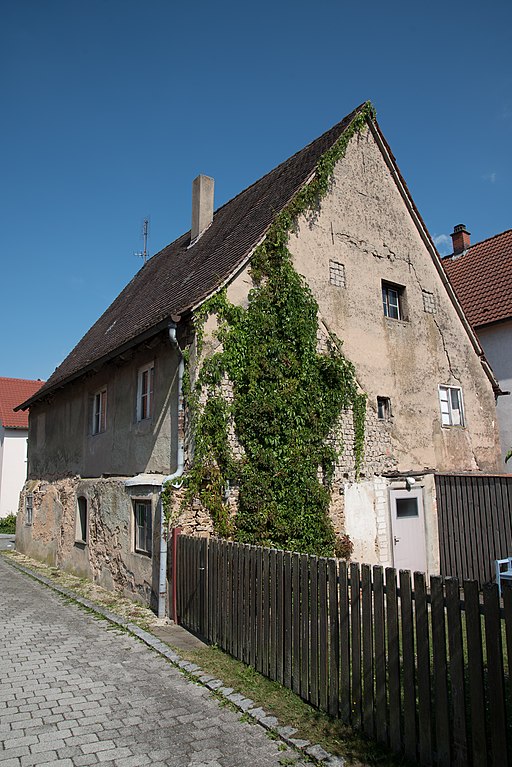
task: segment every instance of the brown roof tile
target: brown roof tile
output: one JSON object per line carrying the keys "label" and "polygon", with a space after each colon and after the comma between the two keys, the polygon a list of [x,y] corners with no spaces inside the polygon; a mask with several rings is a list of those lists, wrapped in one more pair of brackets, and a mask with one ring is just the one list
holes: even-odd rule
{"label": "brown roof tile", "polygon": [[476,328],[512,317],[512,229],[471,246],[463,255],[453,258],[444,258],[442,263],[464,311],[472,326]]}

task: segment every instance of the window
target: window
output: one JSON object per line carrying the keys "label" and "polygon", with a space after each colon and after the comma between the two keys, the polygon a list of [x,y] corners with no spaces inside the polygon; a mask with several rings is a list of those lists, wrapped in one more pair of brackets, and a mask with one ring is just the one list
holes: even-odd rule
{"label": "window", "polygon": [[390,398],[386,397],[377,397],[377,411],[379,420],[389,420],[392,414],[391,409]]}
{"label": "window", "polygon": [[462,391],[460,387],[453,387],[440,385],[439,388],[439,396],[441,412],[442,426],[464,426],[464,419],[462,397]]}
{"label": "window", "polygon": [[329,265],[329,278],[330,284],[340,287],[346,287],[345,271],[345,267],[342,263],[330,260]]}
{"label": "window", "polygon": [[137,420],[144,420],[152,417],[153,413],[153,400],[154,378],[154,365],[153,364],[140,370],[138,376],[137,412]]}
{"label": "window", "polygon": [[152,509],[151,500],[134,500],[134,516],[135,520],[134,541],[134,548],[136,552],[151,556],[152,550]]}
{"label": "window", "polygon": [[382,284],[382,296],[384,316],[393,319],[401,320],[405,319],[404,303],[405,289],[400,286],[387,283],[383,281]]}
{"label": "window", "polygon": [[87,499],[81,495],[77,500],[76,532],[75,534],[77,543],[87,543],[87,530],[88,526],[87,503]]}
{"label": "window", "polygon": [[28,492],[25,496],[25,525],[32,525],[33,521],[33,494]]}
{"label": "window", "polygon": [[106,429],[106,417],[107,395],[107,389],[105,388],[96,393],[94,396],[93,409],[93,420],[92,433],[96,434],[104,432]]}

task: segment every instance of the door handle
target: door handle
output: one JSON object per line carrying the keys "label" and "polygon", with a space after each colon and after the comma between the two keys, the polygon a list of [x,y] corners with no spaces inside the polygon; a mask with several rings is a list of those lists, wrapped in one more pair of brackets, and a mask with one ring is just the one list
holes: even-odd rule
{"label": "door handle", "polygon": [[395,545],[400,541],[400,538],[397,538],[395,535],[394,537],[394,541]]}

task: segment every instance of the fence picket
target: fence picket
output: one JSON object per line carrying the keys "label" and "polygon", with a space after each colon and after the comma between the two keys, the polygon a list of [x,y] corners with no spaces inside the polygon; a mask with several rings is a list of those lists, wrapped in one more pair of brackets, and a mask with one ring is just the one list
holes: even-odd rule
{"label": "fence picket", "polygon": [[387,744],[388,740],[387,709],[386,651],[385,628],[384,589],[384,583],[383,568],[379,566],[374,566],[373,573],[375,633],[375,688],[376,692],[375,707],[375,728],[377,740],[381,743]]}
{"label": "fence picket", "polygon": [[507,727],[505,702],[500,609],[500,602],[497,584],[487,584],[483,590],[485,633],[488,680],[488,696],[490,719],[490,736],[492,759],[492,765],[503,765],[508,764],[506,735]]}
{"label": "fence picket", "polygon": [[340,657],[339,646],[339,618],[338,595],[337,562],[333,559],[328,559],[328,566],[329,624],[329,667],[328,671],[329,689],[329,714],[333,717],[337,717],[339,708],[339,684],[340,668],[339,661]]}
{"label": "fence picket", "polygon": [[416,694],[414,638],[411,579],[411,572],[402,570],[399,574],[400,590],[400,605],[402,649],[403,691],[404,737],[404,748],[406,756],[412,761],[416,759],[416,754],[418,738],[416,728]]}
{"label": "fence picket", "polygon": [[374,721],[374,658],[373,635],[373,621],[372,590],[371,569],[369,565],[363,564],[361,568],[362,596],[362,646],[363,668],[362,676],[363,680],[363,729],[367,736],[373,739],[375,730]]}
{"label": "fence picket", "polygon": [[319,604],[318,581],[318,558],[315,556],[311,556],[309,565],[310,575],[310,623],[311,627],[310,634],[310,701],[314,707],[320,707],[319,684],[319,657],[321,652],[319,638]]}
{"label": "fence picket", "polygon": [[425,574],[416,572],[414,578],[415,618],[417,657],[417,683],[418,705],[418,747],[420,764],[429,767],[433,764],[432,757],[432,719],[431,714],[432,708],[430,678],[430,657],[428,607]]}
{"label": "fence picket", "polygon": [[482,639],[479,589],[476,581],[466,581],[464,585],[466,631],[468,659],[469,700],[472,744],[472,764],[479,767],[487,767],[488,761],[486,735],[486,720]]}
{"label": "fence picket", "polygon": [[396,579],[396,571],[392,568],[386,568],[386,609],[387,619],[386,623],[388,650],[388,677],[389,699],[389,746],[398,753],[401,749],[402,738],[401,733],[401,695],[400,672],[399,628],[398,619],[398,601]]}
{"label": "fence picket", "polygon": [[453,758],[454,767],[467,767],[467,737],[465,715],[466,708],[465,703],[464,664],[461,620],[460,609],[460,595],[458,578],[447,578],[445,583],[446,595],[446,606],[450,662],[449,666],[450,670],[452,714]]}
{"label": "fence picket", "polygon": [[301,605],[300,600],[300,555],[295,552],[292,556],[292,605],[293,619],[292,642],[292,691],[298,695],[300,694],[300,629],[301,625],[300,614]]}
{"label": "fence picket", "polygon": [[444,596],[442,578],[432,576],[431,580],[431,605],[432,627],[433,661],[433,689],[435,724],[437,764],[441,767],[450,767],[450,724],[448,698],[448,679],[446,645],[445,618]]}
{"label": "fence picket", "polygon": [[351,706],[350,663],[350,615],[349,600],[348,577],[348,566],[346,562],[339,562],[339,594],[340,616],[340,663],[341,667],[340,692],[340,716],[343,722],[347,724],[350,722]]}
{"label": "fence picket", "polygon": [[350,591],[351,647],[352,692],[351,722],[356,729],[360,729],[362,725],[362,688],[361,665],[361,624],[360,601],[360,569],[358,563],[350,563]]}
{"label": "fence picket", "polygon": [[309,643],[310,602],[309,593],[309,557],[303,553],[300,557],[300,589],[301,611],[301,637],[300,635],[301,647],[300,694],[304,700],[309,701],[310,697],[309,684],[309,666],[310,662]]}
{"label": "fence picket", "polygon": [[283,683],[285,687],[291,688],[292,684],[292,628],[293,624],[292,611],[292,556],[290,552],[284,552],[283,576],[284,584],[283,594],[284,602],[284,644]]}

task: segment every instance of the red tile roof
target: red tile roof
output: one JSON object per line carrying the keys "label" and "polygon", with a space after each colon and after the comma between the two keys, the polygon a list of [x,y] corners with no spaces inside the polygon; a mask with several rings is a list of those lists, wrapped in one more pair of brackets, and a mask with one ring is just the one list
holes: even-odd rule
{"label": "red tile roof", "polygon": [[512,317],[512,229],[471,246],[462,256],[443,259],[442,263],[464,311],[472,326],[476,328]]}
{"label": "red tile roof", "polygon": [[42,386],[44,382],[40,380],[31,380],[0,377],[0,421],[5,428],[24,429],[28,429],[28,411],[22,411],[14,412],[13,408],[26,400],[37,392]]}

